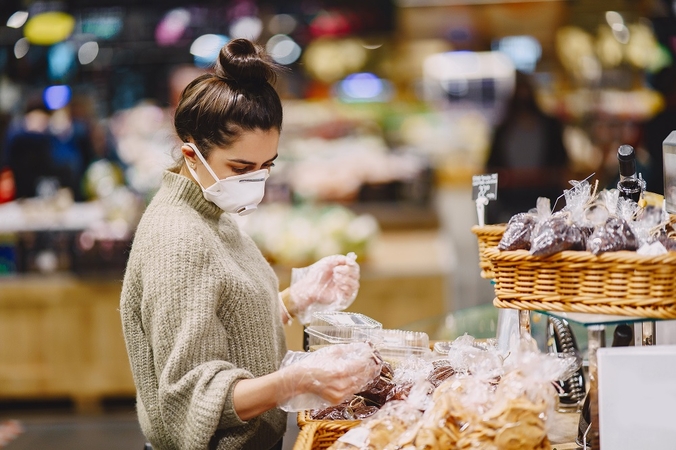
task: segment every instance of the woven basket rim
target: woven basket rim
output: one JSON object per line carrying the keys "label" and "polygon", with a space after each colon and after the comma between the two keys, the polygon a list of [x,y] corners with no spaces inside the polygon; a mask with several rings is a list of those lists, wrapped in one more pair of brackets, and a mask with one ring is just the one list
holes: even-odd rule
{"label": "woven basket rim", "polygon": [[642,306],[603,304],[570,303],[565,298],[553,299],[545,299],[534,296],[535,300],[529,300],[527,296],[521,297],[509,295],[509,298],[504,298],[496,297],[493,301],[493,305],[498,308],[509,309],[574,313],[599,314],[632,317],[638,317],[642,319],[648,319],[671,320],[676,319],[676,306]]}
{"label": "woven basket rim", "polygon": [[297,437],[294,445],[292,450],[311,450],[313,445],[314,436],[318,428],[318,424],[309,424],[304,427],[302,427]]}
{"label": "woven basket rim", "polygon": [[480,225],[475,225],[471,227],[471,232],[477,235],[490,235],[501,236],[505,232],[506,228],[506,224],[489,224],[491,225],[478,226]]}
{"label": "woven basket rim", "polygon": [[640,265],[651,264],[655,264],[676,265],[676,252],[670,252],[660,255],[651,256],[641,255],[633,251],[622,250],[622,251],[607,252],[597,255],[587,251],[577,251],[567,250],[546,257],[532,256],[528,250],[519,250],[501,251],[495,246],[484,249],[484,254],[489,260],[500,261],[525,262],[539,262],[546,263],[559,262],[564,263],[568,262],[573,263],[603,263],[636,264]]}
{"label": "woven basket rim", "polygon": [[348,430],[361,423],[361,420],[316,420],[311,418],[309,410],[299,411],[297,417],[297,422],[300,428],[302,428],[308,425],[316,425],[322,429],[337,430],[335,431],[344,430]]}

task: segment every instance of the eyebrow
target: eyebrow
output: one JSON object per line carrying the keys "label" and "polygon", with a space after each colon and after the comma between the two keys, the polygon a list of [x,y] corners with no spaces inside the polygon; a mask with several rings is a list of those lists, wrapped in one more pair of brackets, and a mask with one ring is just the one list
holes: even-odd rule
{"label": "eyebrow", "polygon": [[[256,165],[256,163],[254,162],[249,161],[241,159],[228,159],[228,161],[240,164],[247,165]],[[269,160],[264,162],[263,164],[265,164],[273,162],[278,157],[277,153],[274,157]]]}

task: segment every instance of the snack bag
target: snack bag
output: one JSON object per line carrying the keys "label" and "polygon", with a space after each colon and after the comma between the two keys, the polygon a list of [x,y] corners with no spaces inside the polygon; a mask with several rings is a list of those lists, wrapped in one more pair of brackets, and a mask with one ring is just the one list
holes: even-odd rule
{"label": "snack bag", "polygon": [[566,205],[563,210],[552,214],[549,218],[538,224],[531,235],[531,247],[530,251],[532,255],[544,257],[566,250],[585,250],[585,235],[582,230],[587,226],[584,213],[592,198],[591,186],[585,179],[583,181],[571,181],[573,188],[564,191]]}
{"label": "snack bag", "polygon": [[399,439],[419,421],[423,414],[423,410],[427,408],[433,387],[427,382],[423,381],[415,384],[406,400],[394,400],[387,403],[377,413],[343,435],[331,446],[328,450],[397,450],[401,448],[397,443]]}

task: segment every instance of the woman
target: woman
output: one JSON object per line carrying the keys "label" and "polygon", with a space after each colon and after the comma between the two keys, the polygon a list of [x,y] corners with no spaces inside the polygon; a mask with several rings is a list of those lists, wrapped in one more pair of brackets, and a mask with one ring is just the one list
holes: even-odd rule
{"label": "woman", "polygon": [[[329,256],[299,272],[303,275],[280,295],[276,275],[251,239],[241,232],[229,213],[246,214],[254,210],[264,195],[264,182],[275,161],[282,120],[281,102],[271,83],[275,69],[259,48],[245,39],[235,39],[222,48],[213,74],[200,75],[185,88],[174,115],[175,130],[182,143],[182,160],[176,169],[165,172],[161,186],[138,225],[124,278],[121,302],[123,330],[137,392],[137,409],[142,430],[155,449],[279,449],[286,426],[286,414],[276,407],[300,394],[314,394],[336,404],[359,390],[379,373],[379,367],[371,352],[353,354],[354,346],[331,346],[309,355],[304,361],[278,369],[286,351],[283,325],[315,304],[352,301],[359,286],[359,266],[344,255]],[[336,368],[326,371],[326,363],[342,359],[347,362]]]}
{"label": "woman", "polygon": [[548,197],[553,205],[566,186],[568,167],[568,156],[563,140],[563,126],[559,120],[544,113],[536,101],[536,90],[530,75],[522,72],[516,72],[515,90],[508,104],[502,120],[495,128],[489,151],[489,157],[485,167],[488,172],[497,172],[499,182],[498,201],[490,202],[487,208],[487,223],[505,223],[514,215],[536,207],[537,197]]}

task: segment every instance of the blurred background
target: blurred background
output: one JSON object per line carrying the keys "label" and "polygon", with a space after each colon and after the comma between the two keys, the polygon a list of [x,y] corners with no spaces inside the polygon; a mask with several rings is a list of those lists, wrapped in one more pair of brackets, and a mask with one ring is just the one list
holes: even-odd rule
{"label": "blurred background", "polygon": [[[249,0],[213,1],[151,0],[79,0],[57,1],[3,0],[0,6],[0,403],[5,416],[48,407],[84,415],[133,408],[134,389],[120,328],[118,306],[122,275],[137,221],[179,149],[172,127],[172,111],[185,84],[211,67],[220,47],[232,38],[245,37],[259,42],[285,70],[276,84],[286,111],[278,159],[268,183],[265,200],[258,212],[240,221],[278,272],[282,289],[288,285],[290,270],[334,253],[356,252],[362,267],[362,288],[350,310],[371,316],[387,327],[428,331],[431,339],[450,339],[466,331],[479,338],[496,335],[491,283],[479,277],[477,241],[469,229],[479,221],[472,195],[472,174],[499,173],[498,200],[488,204],[486,222],[505,223],[512,214],[534,207],[538,196],[558,197],[571,181],[594,175],[602,187],[613,186],[617,175],[616,150],[621,143],[635,146],[648,191],[663,193],[661,143],[676,125],[676,0]],[[302,348],[302,329],[297,325],[287,330],[290,349]],[[27,435],[9,444],[9,448],[32,448]]]}

